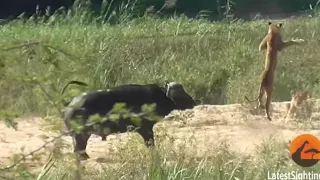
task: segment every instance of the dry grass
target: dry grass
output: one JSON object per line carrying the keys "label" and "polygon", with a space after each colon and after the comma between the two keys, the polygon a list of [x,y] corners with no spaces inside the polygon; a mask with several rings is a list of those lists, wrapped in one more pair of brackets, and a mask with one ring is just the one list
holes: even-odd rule
{"label": "dry grass", "polygon": [[[172,176],[189,177],[193,179],[210,179],[214,177],[222,179],[237,178],[257,179],[266,178],[266,172],[280,170],[286,172],[300,168],[289,158],[288,149],[291,140],[296,136],[303,133],[310,133],[320,137],[320,131],[310,125],[320,123],[315,115],[309,124],[297,119],[287,122],[285,128],[282,118],[286,112],[286,102],[281,103],[273,103],[273,110],[274,121],[270,122],[262,115],[250,115],[245,107],[236,104],[219,106],[209,105],[196,107],[192,110],[172,112],[164,121],[155,125],[156,139],[156,149],[148,149],[144,146],[142,138],[136,133],[113,134],[107,137],[107,141],[101,141],[100,137],[95,136],[91,137],[88,143],[87,151],[91,158],[82,163],[85,169],[81,174],[92,179],[116,178],[140,179],[157,179],[168,178]],[[4,125],[0,125],[1,137],[0,147],[3,151],[0,157],[0,164],[9,164],[9,159],[14,153],[18,153],[23,146],[24,152],[28,152],[42,145],[42,144],[58,134],[47,130],[52,128],[48,122],[52,117],[44,121],[40,118],[32,118],[19,121],[18,132]],[[31,156],[25,163],[26,168],[35,175],[39,174],[40,169],[45,163],[49,152],[56,148],[53,158],[55,163],[44,177],[46,179],[61,179],[61,175],[67,179],[71,178],[73,169],[72,142],[70,137],[62,137],[61,144],[49,145],[45,154],[43,150],[34,155],[39,158],[36,162]],[[318,172],[316,164],[310,171]],[[319,104],[319,102],[311,108],[315,109]],[[21,175],[16,175],[16,178],[21,178]],[[219,167],[225,172],[218,171]],[[30,174],[29,178],[34,177]]]}

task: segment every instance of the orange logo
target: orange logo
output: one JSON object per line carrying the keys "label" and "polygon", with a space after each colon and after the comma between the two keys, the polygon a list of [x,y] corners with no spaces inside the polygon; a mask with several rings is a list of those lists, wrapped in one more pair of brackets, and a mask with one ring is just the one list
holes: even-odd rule
{"label": "orange logo", "polygon": [[309,167],[314,165],[317,164],[320,159],[320,140],[316,137],[310,134],[303,134],[298,136],[292,141],[290,149],[290,154],[294,162],[299,165],[303,167]]}

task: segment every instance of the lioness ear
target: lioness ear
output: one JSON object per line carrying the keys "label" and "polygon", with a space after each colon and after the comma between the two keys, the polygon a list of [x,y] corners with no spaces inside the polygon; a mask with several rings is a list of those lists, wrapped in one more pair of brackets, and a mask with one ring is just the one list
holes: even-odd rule
{"label": "lioness ear", "polygon": [[305,92],[307,96],[307,98],[311,98],[311,93],[309,91],[305,91]]}
{"label": "lioness ear", "polygon": [[281,23],[280,22],[278,26],[281,27],[284,25]]}
{"label": "lioness ear", "polygon": [[269,25],[271,25],[273,23],[269,21],[268,24]]}
{"label": "lioness ear", "polygon": [[295,94],[295,91],[291,90],[290,92],[291,96],[292,99]]}

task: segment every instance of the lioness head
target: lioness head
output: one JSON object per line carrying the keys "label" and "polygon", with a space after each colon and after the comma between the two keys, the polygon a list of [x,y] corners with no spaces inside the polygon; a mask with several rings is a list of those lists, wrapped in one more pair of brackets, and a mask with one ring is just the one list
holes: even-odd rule
{"label": "lioness head", "polygon": [[301,91],[299,92],[292,92],[291,95],[291,103],[288,103],[286,109],[287,107],[287,113],[285,117],[287,123],[287,117],[291,116],[292,114],[296,114],[298,109],[299,109],[301,104],[305,101],[311,97],[309,92],[307,91]]}
{"label": "lioness head", "polygon": [[281,27],[282,29],[283,25],[282,23],[276,23],[268,22],[269,28],[268,32],[271,33],[280,33],[281,31]]}
{"label": "lioness head", "polygon": [[292,99],[292,103],[293,101],[296,105],[300,105],[301,103],[311,97],[310,96],[310,95],[308,91],[303,91],[301,92],[296,92],[291,94]]}

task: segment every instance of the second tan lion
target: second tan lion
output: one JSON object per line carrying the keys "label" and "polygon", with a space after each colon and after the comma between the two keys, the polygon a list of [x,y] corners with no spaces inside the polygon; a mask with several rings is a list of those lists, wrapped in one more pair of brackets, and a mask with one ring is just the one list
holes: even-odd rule
{"label": "second tan lion", "polygon": [[[258,97],[254,100],[250,101],[245,95],[245,98],[250,102],[252,102],[258,100],[259,105],[255,108],[261,107],[259,108],[265,108],[267,117],[271,122],[271,118],[269,113],[270,109],[271,99],[273,88],[274,76],[277,64],[277,58],[278,52],[289,46],[296,44],[298,44],[304,41],[303,39],[292,39],[288,41],[282,41],[281,31],[282,25],[283,27],[282,23],[274,24],[270,22],[268,24],[269,26],[268,33],[264,39],[262,41],[259,46],[259,51],[266,49],[266,54],[265,67],[261,77],[261,81],[258,94],[259,93]],[[265,105],[262,105],[262,99],[263,95],[266,95],[266,101]]]}
{"label": "second tan lion", "polygon": [[287,105],[287,112],[285,118],[285,122],[287,122],[289,117],[292,115],[296,116],[297,110],[301,108],[301,104],[305,101],[310,98],[310,95],[308,91],[302,91],[298,92],[292,93],[291,97],[291,101],[290,104]]}

